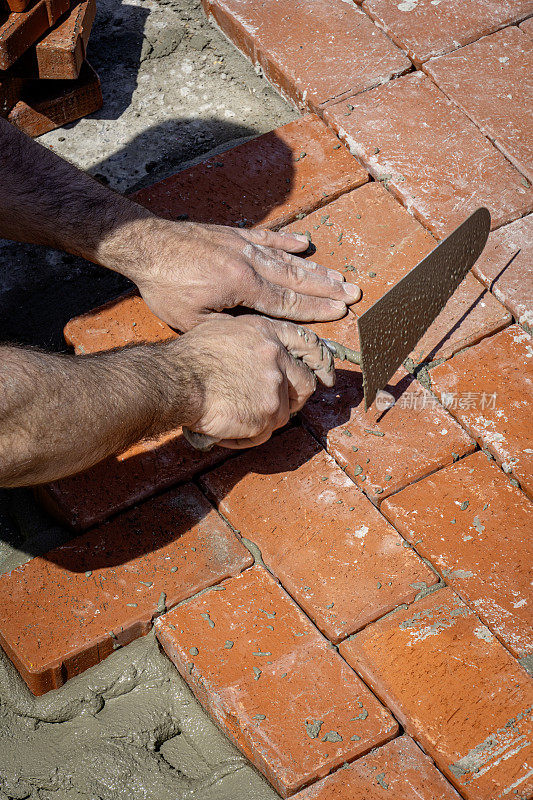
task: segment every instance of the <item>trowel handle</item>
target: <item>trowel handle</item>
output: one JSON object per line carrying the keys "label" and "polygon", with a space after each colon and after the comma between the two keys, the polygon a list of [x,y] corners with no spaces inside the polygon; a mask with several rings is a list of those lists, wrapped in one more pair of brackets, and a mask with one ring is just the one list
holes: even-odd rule
{"label": "trowel handle", "polygon": [[361,355],[358,351],[352,350],[337,342],[331,340],[323,339],[323,342],[335,358],[342,361],[346,361],[361,366]]}
{"label": "trowel handle", "polygon": [[208,435],[195,432],[184,426],[182,429],[183,434],[189,443],[196,449],[205,452],[209,451],[216,445],[218,440]]}

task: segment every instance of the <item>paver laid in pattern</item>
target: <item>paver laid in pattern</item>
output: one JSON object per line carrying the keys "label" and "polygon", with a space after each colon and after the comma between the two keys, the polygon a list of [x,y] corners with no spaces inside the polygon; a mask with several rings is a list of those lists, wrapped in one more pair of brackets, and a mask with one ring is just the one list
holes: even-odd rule
{"label": "paver laid in pattern", "polygon": [[308,433],[298,427],[272,439],[258,449],[246,453],[202,476],[201,483],[224,516],[239,533],[259,547],[263,560],[316,625],[331,641],[336,642],[396,607],[400,603],[413,600],[419,591],[437,582],[438,578],[413,552],[403,547],[405,543],[333,460]]}
{"label": "paver laid in pattern", "polygon": [[417,66],[432,56],[454,50],[495,31],[504,26],[509,25],[531,14],[533,10],[530,0],[508,0],[502,3],[498,0],[464,0],[459,5],[453,0],[398,0],[394,3],[389,0],[364,0],[363,7],[380,27],[405,51]]}
{"label": "paver laid in pattern", "polygon": [[381,511],[422,556],[439,569],[447,583],[453,587],[508,649],[519,658],[533,652],[533,620],[531,612],[531,587],[533,580],[533,547],[531,541],[533,526],[533,504],[484,453],[477,452],[405,489],[382,503]]}
{"label": "paver laid in pattern", "polygon": [[531,446],[531,403],[533,376],[533,338],[519,326],[513,325],[458,354],[452,359],[431,370],[432,390],[436,392],[450,412],[476,440],[494,456],[505,472],[519,481],[526,492],[533,496],[533,450]]}
{"label": "paver laid in pattern", "polygon": [[533,755],[533,685],[528,675],[475,615],[450,588],[443,588],[429,596],[369,626],[363,631],[340,645],[340,652],[403,724],[407,732],[415,738],[466,800],[491,800],[507,797],[529,798],[533,789],[531,762]]}
{"label": "paver laid in pattern", "polygon": [[159,619],[155,627],[161,644],[195,694],[239,747],[268,778],[282,796],[287,797],[310,781],[325,776],[333,769],[395,736],[398,730],[396,722],[268,572],[260,567],[253,568],[221,584],[218,591],[210,591],[181,605]]}
{"label": "paver laid in pattern", "polygon": [[517,168],[531,180],[533,176],[533,110],[531,106],[531,97],[533,90],[533,43],[527,33],[515,27],[509,27],[445,56],[431,60],[424,65],[424,71],[432,77],[442,91],[460,106],[470,118],[496,145]]}
{"label": "paver laid in pattern", "polygon": [[375,750],[308,788],[294,796],[294,800],[392,800],[438,800],[460,800],[460,796],[436,768],[431,760],[414,742],[409,736],[404,735]]}
{"label": "paver laid in pattern", "polygon": [[0,576],[2,611],[0,623],[0,642],[34,694],[43,694],[105,658],[118,645],[125,644],[150,631],[153,618],[187,597],[240,571],[252,563],[252,557],[196,487],[187,485],[150,501],[26,564]]}
{"label": "paver laid in pattern", "polygon": [[474,273],[511,312],[518,323],[531,333],[533,329],[533,215],[529,215],[491,233],[485,249],[472,269]]}
{"label": "paver laid in pattern", "polygon": [[324,117],[376,179],[381,180],[422,223],[440,239],[448,234],[472,212],[482,205],[491,211],[493,228],[529,213],[533,207],[533,191],[529,183],[463,112],[444,95],[424,73],[418,72],[399,78],[325,110]]}
{"label": "paver laid in pattern", "polygon": [[268,80],[284,95],[304,109],[316,110],[344,98],[348,98],[408,70],[411,65],[405,54],[390,41],[356,5],[344,0],[317,0],[311,4],[303,0],[264,0],[260,3],[243,0],[202,0],[206,12],[246,56],[260,66]]}

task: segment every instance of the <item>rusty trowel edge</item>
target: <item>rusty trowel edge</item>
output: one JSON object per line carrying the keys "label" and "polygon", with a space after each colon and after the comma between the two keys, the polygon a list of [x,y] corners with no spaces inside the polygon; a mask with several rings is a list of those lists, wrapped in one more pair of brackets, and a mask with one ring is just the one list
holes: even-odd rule
{"label": "rusty trowel edge", "polygon": [[[489,236],[491,225],[491,218],[489,210],[485,207],[480,207],[443,240],[380,298],[363,314],[357,318],[360,350],[360,360],[363,377],[363,385],[365,404],[365,412],[372,405],[379,390],[384,388],[388,381],[426,332],[438,315],[444,308],[483,251]],[[410,343],[408,350],[392,362],[385,381],[379,381],[383,384],[370,391],[368,378],[369,370],[369,361],[364,332],[365,318],[375,315],[381,305],[386,308],[388,304],[389,296],[398,293],[398,287],[405,283],[412,283],[413,275],[418,272],[422,274],[427,270],[432,269],[435,262],[445,261],[441,256],[442,250],[446,254],[452,242],[459,241],[465,228],[472,228],[474,247],[465,259],[463,267],[459,270],[453,281],[453,287],[431,318],[418,332],[418,337],[415,343]]]}

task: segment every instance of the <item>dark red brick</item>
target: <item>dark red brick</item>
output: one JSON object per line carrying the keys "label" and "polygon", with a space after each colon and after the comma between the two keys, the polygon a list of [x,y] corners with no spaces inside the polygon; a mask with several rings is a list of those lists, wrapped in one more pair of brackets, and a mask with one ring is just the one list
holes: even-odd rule
{"label": "dark red brick", "polygon": [[26,81],[21,99],[9,114],[8,120],[25,133],[33,137],[41,135],[49,131],[67,124],[96,111],[102,107],[102,95],[99,78],[86,60],[77,80],[59,81]]}
{"label": "dark red brick", "polygon": [[69,0],[35,0],[30,7],[20,13],[11,13],[5,20],[0,15],[0,69],[4,70],[8,68],[41,36],[69,9]]}
{"label": "dark red brick", "polygon": [[74,79],[78,78],[85,56],[87,44],[96,12],[96,0],[80,0],[72,5],[69,14],[36,44],[35,51],[38,70],[38,77],[44,79]]}
{"label": "dark red brick", "polygon": [[265,75],[276,88],[300,107],[314,110],[341,99],[350,97],[409,69],[411,63],[397,47],[372,24],[368,17],[354,5],[343,0],[316,0],[311,4],[303,0],[262,0],[261,4],[249,0],[203,0],[205,11],[246,56],[261,67]]}
{"label": "dark red brick", "polygon": [[189,485],[148,502],[108,523],[0,577],[0,643],[34,694],[42,694],[105,658],[117,644],[126,644],[149,631],[154,617],[191,595],[231,575],[236,575],[254,560],[197,489]]}
{"label": "dark red brick", "polygon": [[343,102],[325,110],[324,117],[376,179],[381,181],[438,238],[444,238],[472,212],[484,204],[491,212],[493,229],[531,211],[533,207],[533,191],[526,180],[463,113],[422,73],[418,72],[398,79],[351,99],[352,111]]}

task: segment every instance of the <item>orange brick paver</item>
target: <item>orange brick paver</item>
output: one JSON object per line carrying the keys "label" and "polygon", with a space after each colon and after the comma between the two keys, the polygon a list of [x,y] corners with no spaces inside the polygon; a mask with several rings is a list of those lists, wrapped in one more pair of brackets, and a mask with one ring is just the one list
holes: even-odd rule
{"label": "orange brick paver", "polygon": [[41,694],[62,684],[67,679],[104,659],[114,648],[114,644],[125,644],[150,631],[153,617],[200,590],[238,573],[254,560],[195,486],[188,485],[151,501],[52,551],[0,576],[0,643],[34,694]]}
{"label": "orange brick paver", "polygon": [[11,13],[6,16],[5,12],[0,9],[0,70],[6,70],[15,63],[17,59],[69,9],[69,0],[36,0],[24,10],[19,8],[16,13]]}
{"label": "orange brick paver", "polygon": [[529,215],[491,233],[486,247],[481,256],[474,266],[473,271],[498,299],[508,307],[518,323],[533,333],[533,215]]}
{"label": "orange brick paver", "polygon": [[453,50],[525,17],[532,12],[533,7],[530,0],[463,0],[459,5],[453,0],[397,0],[364,0],[363,7],[383,30],[401,47],[406,51],[417,66],[431,56]]}
{"label": "orange brick paver", "polygon": [[71,4],[71,9],[67,16],[52,30],[36,44],[35,51],[38,68],[38,77],[48,79],[74,79],[78,77],[84,58],[89,37],[96,11],[96,0],[80,0]]}
{"label": "orange brick paver", "polygon": [[310,781],[325,776],[333,769],[393,737],[398,729],[396,722],[309,621],[274,579],[263,568],[255,567],[219,586],[224,591],[208,592],[181,605],[159,619],[154,627],[161,644],[197,697],[239,747],[267,777],[284,798],[289,796]]}
{"label": "orange brick paver", "polygon": [[533,526],[533,506],[520,490],[512,485],[502,471],[482,453],[478,452],[414,484],[383,503],[381,510],[418,552],[438,568],[446,580],[476,612],[482,620],[518,658],[533,652],[533,620],[530,603],[533,580],[533,547],[531,541]]}
{"label": "orange brick paver", "polygon": [[533,38],[533,17],[530,17],[530,18],[526,20],[522,23],[519,26],[521,30],[525,32],[532,38]]}
{"label": "orange brick paver", "polygon": [[397,79],[352,99],[349,103],[340,103],[325,110],[324,116],[374,176],[385,184],[439,239],[449,233],[479,206],[484,205],[491,211],[493,227],[497,227],[529,212],[533,207],[533,192],[528,182],[486,138],[470,119],[445,96],[425,74],[418,72]]}
{"label": "orange brick paver", "polygon": [[392,800],[461,800],[458,794],[435,767],[430,758],[425,755],[409,736],[405,735],[397,738],[313,785],[295,796],[293,800]]}
{"label": "orange brick paver", "polygon": [[491,453],[502,466],[504,471],[515,477],[529,494],[533,496],[533,450],[531,446],[531,405],[533,393],[533,342],[531,336],[520,327],[515,325],[458,354],[451,360],[431,370],[432,387],[450,411],[479,443]]}
{"label": "orange brick paver", "polygon": [[433,59],[424,65],[424,69],[447,95],[458,104],[479,128],[486,134],[517,168],[531,179],[533,175],[533,110],[530,105],[533,88],[533,44],[528,34],[515,27],[509,27],[444,57]]}
{"label": "orange brick paver", "polygon": [[222,514],[239,533],[256,544],[266,565],[280,580],[286,589],[331,641],[337,642],[405,601],[412,600],[421,589],[438,582],[436,575],[411,552],[403,547],[404,542],[369,501],[308,433],[297,428],[276,437],[258,449],[250,451],[203,476],[202,484],[215,499]]}
{"label": "orange brick paver", "polygon": [[308,114],[295,121],[229,150],[185,171],[139,191],[133,196],[137,201],[159,215],[173,219],[185,215],[198,221],[253,225],[260,224],[264,227],[277,227],[345,192],[367,182],[368,174],[339,141],[335,135],[314,115]]}
{"label": "orange brick paver", "polygon": [[266,76],[281,93],[303,108],[317,109],[342,98],[348,98],[407,70],[410,66],[409,60],[370,20],[356,5],[342,0],[317,0],[311,4],[303,0],[264,0],[260,3],[249,0],[202,0],[206,12],[246,56],[261,66]]}
{"label": "orange brick paver", "polygon": [[533,688],[530,678],[470,609],[447,587],[424,599],[373,624],[340,646],[341,653],[363,677],[370,687],[393,711],[405,728],[423,747],[466,800],[493,800],[506,797],[529,798],[533,789],[533,720],[532,716]]}
{"label": "orange brick paver", "polygon": [[[288,226],[286,230],[302,232],[308,230],[315,249],[313,259],[328,267],[341,271],[347,280],[358,284],[362,290],[362,298],[352,309],[359,317],[439,243],[378,183],[372,182],[346,195]],[[415,365],[424,360],[447,358],[459,350],[504,327],[512,321],[510,315],[470,273],[465,279],[418,344],[411,356]],[[358,342],[347,339],[346,344],[356,348]]]}

